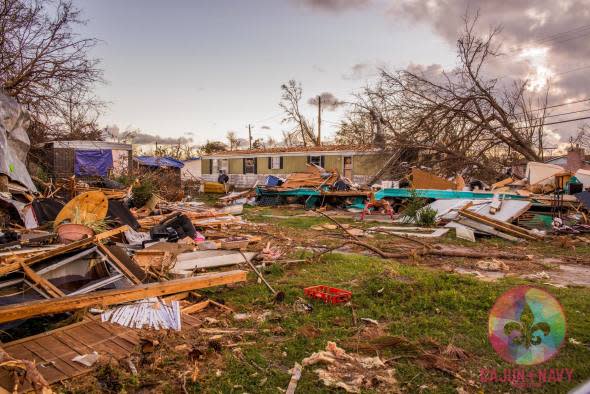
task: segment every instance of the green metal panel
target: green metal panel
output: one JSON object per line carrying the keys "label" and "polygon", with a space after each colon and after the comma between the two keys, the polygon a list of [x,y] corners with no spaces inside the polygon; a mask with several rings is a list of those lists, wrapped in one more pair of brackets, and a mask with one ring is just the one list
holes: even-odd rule
{"label": "green metal panel", "polygon": [[[415,190],[417,197],[435,199],[491,199],[494,195],[494,193],[486,192],[460,191],[448,190],[422,189],[417,189]],[[408,198],[412,197],[412,189],[405,188],[403,189],[383,189],[375,193],[375,199],[379,200],[385,197],[389,197]],[[528,197],[512,194],[499,194],[501,198],[520,200],[528,199]]]}

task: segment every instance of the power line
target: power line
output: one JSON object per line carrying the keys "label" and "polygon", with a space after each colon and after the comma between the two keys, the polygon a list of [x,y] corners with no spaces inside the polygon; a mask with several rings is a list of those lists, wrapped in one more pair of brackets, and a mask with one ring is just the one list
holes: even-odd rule
{"label": "power line", "polygon": [[[575,101],[563,103],[558,104],[539,108],[529,110],[526,112],[533,112],[540,111],[552,108],[562,107],[563,106],[576,104],[590,101],[590,98],[585,98],[587,99],[583,99]],[[525,114],[521,112],[521,113],[514,114],[515,116],[517,115],[521,115]]]}
{"label": "power line", "polygon": [[275,114],[265,118],[252,122],[254,124],[270,120],[280,116],[284,114],[281,112],[276,114]]}
{"label": "power line", "polygon": [[[579,118],[571,119],[560,121],[552,122],[548,123],[544,123],[542,126],[546,126],[558,124],[567,123],[590,119],[590,116],[586,116],[588,117],[583,117]],[[519,127],[514,128],[516,129],[521,129],[531,127],[529,126],[523,126]]]}
{"label": "power line", "polygon": [[590,29],[590,24],[586,25],[580,26],[576,28],[565,31],[559,32],[552,35],[547,36],[538,40],[535,40],[539,43],[541,43],[553,40],[558,39],[562,36],[571,33],[578,33],[582,31]]}
{"label": "power line", "polygon": [[563,113],[557,114],[553,114],[545,116],[544,118],[548,118],[560,116],[572,114],[584,112],[590,111],[590,109],[584,109],[582,110],[574,111]]}
{"label": "power line", "polygon": [[582,70],[590,68],[590,65],[586,65],[581,67],[572,69],[557,73],[553,74],[555,76],[563,75],[566,74]]}

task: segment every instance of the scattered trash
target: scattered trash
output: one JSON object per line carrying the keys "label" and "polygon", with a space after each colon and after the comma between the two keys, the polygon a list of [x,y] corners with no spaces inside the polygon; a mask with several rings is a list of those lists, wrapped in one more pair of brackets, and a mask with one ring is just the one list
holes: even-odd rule
{"label": "scattered trash", "polygon": [[392,393],[399,392],[398,383],[394,375],[394,370],[390,368],[378,357],[365,357],[349,354],[334,343],[329,341],[326,346],[326,350],[317,352],[302,360],[301,365],[304,367],[317,364],[321,364],[325,368],[318,368],[314,370],[318,377],[326,386],[331,387],[341,388],[350,393],[358,393],[366,389],[374,389],[379,391]]}
{"label": "scattered trash", "polygon": [[509,266],[505,263],[499,260],[495,259],[492,259],[488,260],[481,260],[475,263],[476,267],[477,268],[481,270],[488,271],[509,271]]}

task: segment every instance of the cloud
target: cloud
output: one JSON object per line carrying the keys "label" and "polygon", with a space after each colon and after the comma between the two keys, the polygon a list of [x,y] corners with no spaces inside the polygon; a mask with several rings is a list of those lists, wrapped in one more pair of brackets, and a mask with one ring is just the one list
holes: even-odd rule
{"label": "cloud", "polygon": [[[328,92],[324,92],[319,95],[321,99],[322,108],[329,111],[334,111],[339,107],[345,104],[344,102],[337,99],[332,93]],[[307,104],[314,105],[318,105],[318,96],[309,99]]]}
{"label": "cloud", "polygon": [[[164,137],[160,135],[154,135],[145,133],[138,129],[128,129],[122,132],[121,132],[116,125],[106,127],[107,132],[112,138],[122,142],[126,141],[133,144],[154,144],[156,143],[164,145],[168,145],[187,144],[193,142],[193,137]],[[188,132],[187,135],[195,135],[191,132]]]}
{"label": "cloud", "polygon": [[374,67],[367,63],[358,63],[353,65],[348,73],[342,75],[342,78],[346,80],[359,80],[367,77],[374,73]]}
{"label": "cloud", "polygon": [[[388,11],[388,15],[398,23],[401,19],[411,24],[419,23],[428,26],[437,35],[445,40],[451,47],[455,47],[463,26],[463,18],[467,12],[472,15],[478,10],[479,19],[476,33],[483,35],[489,32],[490,27],[501,25],[501,31],[497,37],[503,55],[490,62],[484,71],[491,78],[499,78],[502,84],[509,84],[515,80],[528,80],[531,91],[543,94],[549,80],[549,105],[560,104],[569,99],[590,97],[587,88],[590,84],[590,69],[583,67],[590,65],[590,47],[587,43],[590,36],[590,27],[588,23],[590,16],[590,0],[523,0],[516,2],[504,2],[480,0],[448,0],[444,2],[429,1],[399,0]],[[577,127],[576,123],[567,123],[555,127],[548,138],[555,140],[556,132],[560,133],[562,142]],[[587,104],[555,108],[550,112],[554,114],[589,108]],[[424,66],[424,72],[437,71],[432,66]],[[562,116],[547,121],[566,120],[571,116]],[[447,71],[455,65],[444,65]],[[580,67],[580,71],[571,71]],[[412,64],[409,68],[418,66]]]}
{"label": "cloud", "polygon": [[[388,11],[397,18],[401,17],[410,21],[426,24],[438,35],[454,46],[463,26],[462,19],[467,11],[472,14],[479,10],[479,33],[484,34],[488,31],[490,26],[501,24],[501,31],[497,39],[502,43],[501,50],[504,54],[496,64],[503,71],[513,71],[507,75],[514,78],[523,78],[528,77],[538,83],[538,76],[548,75],[552,77],[552,87],[566,89],[569,95],[586,95],[590,74],[582,72],[557,75],[564,71],[590,63],[590,47],[587,43],[590,33],[587,20],[590,16],[590,0],[523,0],[516,2],[493,2],[482,0],[449,0],[444,3],[401,0]],[[512,67],[509,63],[524,63],[526,67]],[[536,74],[541,68],[541,75]]]}
{"label": "cloud", "polygon": [[311,8],[320,10],[325,11],[335,12],[352,9],[356,9],[365,7],[369,6],[372,2],[372,0],[293,0],[300,4]]}

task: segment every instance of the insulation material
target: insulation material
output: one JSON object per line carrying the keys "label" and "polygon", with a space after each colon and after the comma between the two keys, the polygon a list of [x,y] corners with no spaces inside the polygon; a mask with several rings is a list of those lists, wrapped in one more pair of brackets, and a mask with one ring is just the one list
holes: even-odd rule
{"label": "insulation material", "polygon": [[30,147],[30,141],[26,131],[30,123],[30,115],[13,99],[0,92],[0,173],[7,175],[12,181],[17,182],[24,186],[29,190],[35,192],[37,191],[26,166],[27,155]]}
{"label": "insulation material", "polygon": [[145,328],[158,330],[165,329],[181,330],[181,318],[179,302],[173,300],[169,305],[156,297],[151,297],[131,304],[118,307],[109,310],[101,314],[101,318],[102,322],[109,322],[121,325],[126,327],[140,329]]}

